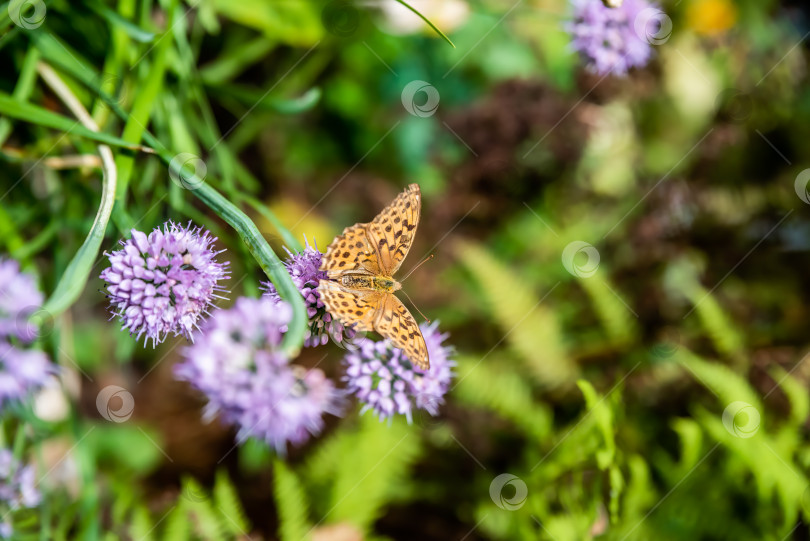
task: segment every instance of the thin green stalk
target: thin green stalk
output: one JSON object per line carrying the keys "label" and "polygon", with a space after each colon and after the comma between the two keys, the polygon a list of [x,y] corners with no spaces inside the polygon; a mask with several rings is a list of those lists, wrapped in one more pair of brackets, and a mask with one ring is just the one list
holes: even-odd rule
{"label": "thin green stalk", "polygon": [[[88,278],[101,246],[114,203],[114,197],[117,175],[113,153],[107,145],[99,145],[98,149],[102,160],[103,179],[101,201],[91,229],[84,242],[75,255],[60,278],[54,291],[42,307],[53,317],[70,307],[80,295]],[[88,131],[99,130],[90,115],[53,70],[45,64],[39,64],[38,70],[46,82],[79,119]]]}
{"label": "thin green stalk", "polygon": [[421,13],[413,7],[403,0],[395,0],[399,3],[414,13],[419,17],[427,24],[441,37],[448,42],[451,46],[456,47],[449,37],[437,27]]}

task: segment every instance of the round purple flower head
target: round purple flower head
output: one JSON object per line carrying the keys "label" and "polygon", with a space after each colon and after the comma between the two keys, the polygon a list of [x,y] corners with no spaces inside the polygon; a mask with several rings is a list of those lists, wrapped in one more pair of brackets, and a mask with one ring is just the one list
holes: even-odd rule
{"label": "round purple flower head", "polygon": [[43,302],[43,296],[36,286],[32,276],[20,272],[18,262],[0,258],[0,412],[10,403],[22,401],[46,383],[50,375],[55,372],[55,367],[44,352],[26,347],[38,337],[39,331],[35,316]]}
{"label": "round purple flower head", "polygon": [[212,250],[212,244],[217,240],[200,227],[192,228],[190,223],[185,228],[169,221],[162,230],[156,227],[149,235],[133,229],[129,240],[121,241],[122,249],[107,254],[111,264],[99,276],[106,281],[111,307],[122,322],[122,328],[139,338],[143,335],[155,344],[162,342],[170,332],[190,339],[199,319],[215,298],[221,298],[215,293],[225,291],[217,283],[228,276],[227,263],[218,263],[214,257],[220,253]]}
{"label": "round purple flower head", "polygon": [[0,449],[0,503],[4,504],[13,510],[23,507],[28,508],[37,506],[40,502],[41,497],[35,486],[35,472],[32,466],[24,466],[14,459],[13,454],[9,449]]}
{"label": "round purple flower head", "polygon": [[[309,327],[306,331],[304,345],[311,347],[327,344],[330,337],[339,344],[352,340],[355,336],[355,331],[346,327],[328,313],[317,289],[321,279],[327,279],[327,272],[319,270],[323,254],[311,246],[305,238],[306,248],[301,252],[296,253],[290,252],[285,246],[288,256],[284,264],[294,283],[304,298],[309,320]],[[271,281],[263,284],[266,291],[265,295],[276,300],[281,300]]]}
{"label": "round purple flower head", "polygon": [[590,69],[601,75],[613,74],[625,75],[631,67],[641,67],[647,64],[652,55],[651,44],[660,44],[667,40],[671,31],[671,21],[662,11],[645,0],[624,0],[621,6],[609,8],[597,0],[572,0],[574,20],[566,24],[565,28],[572,36],[572,46],[583,58]]}
{"label": "round purple flower head", "polygon": [[27,344],[34,340],[38,333],[37,327],[28,322],[28,318],[40,309],[45,298],[38,289],[32,276],[21,272],[17,261],[0,257],[0,340],[10,341],[15,339]]}
{"label": "round purple flower head", "polygon": [[255,299],[240,297],[232,308],[219,311],[203,325],[203,331],[194,344],[183,351],[184,361],[175,367],[176,378],[189,382],[209,399],[203,415],[209,420],[218,414],[223,422],[237,426],[239,443],[248,437],[261,439],[274,446],[279,453],[284,453],[287,442],[297,446],[323,430],[323,413],[339,414],[341,398],[333,383],[318,369],[308,369],[290,364],[289,360],[279,349],[284,330],[291,320],[292,310],[288,304],[267,298]]}
{"label": "round purple flower head", "polygon": [[425,371],[412,364],[400,349],[394,348],[389,340],[375,342],[369,339],[361,341],[358,349],[347,354],[343,361],[347,367],[344,379],[347,383],[347,391],[357,396],[364,405],[362,412],[372,409],[382,420],[396,414],[404,414],[410,424],[414,408],[422,409],[434,416],[438,414],[438,407],[442,404],[453,375],[452,368],[456,363],[449,358],[452,353],[452,347],[441,345],[448,335],[437,332],[438,322],[420,325],[428,350],[431,368]]}

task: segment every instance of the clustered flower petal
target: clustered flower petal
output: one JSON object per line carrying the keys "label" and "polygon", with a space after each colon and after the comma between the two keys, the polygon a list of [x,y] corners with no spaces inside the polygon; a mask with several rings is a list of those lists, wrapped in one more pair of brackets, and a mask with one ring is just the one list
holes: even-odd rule
{"label": "clustered flower petal", "polygon": [[[327,344],[331,335],[333,340],[339,344],[354,339],[355,331],[350,328],[346,328],[343,324],[328,313],[317,289],[320,281],[327,278],[327,272],[319,270],[323,254],[306,241],[306,247],[302,252],[294,253],[285,248],[288,254],[285,266],[294,283],[304,298],[310,325],[306,331],[304,345],[311,347]],[[265,295],[273,299],[280,300],[278,293],[272,283],[265,281],[264,286],[266,291]]]}
{"label": "clustered flower petal", "polygon": [[[39,505],[41,497],[35,486],[36,482],[34,467],[23,465],[13,457],[13,453],[8,449],[0,449],[0,503],[9,507],[12,511],[21,508],[31,508]],[[10,522],[1,522],[0,527],[0,538],[11,538],[13,531]]]}
{"label": "clustered flower petal", "polygon": [[584,59],[590,69],[601,75],[611,73],[617,75],[625,75],[630,68],[646,66],[652,55],[652,49],[649,40],[658,30],[655,26],[659,24],[656,15],[663,13],[645,0],[625,0],[619,7],[608,7],[598,0],[572,0],[574,15],[573,21],[566,24],[565,29],[573,36],[572,46]]}
{"label": "clustered flower petal", "polygon": [[427,346],[431,368],[425,371],[412,364],[400,349],[394,347],[389,340],[375,342],[369,339],[361,341],[358,348],[345,356],[344,363],[347,368],[345,378],[348,392],[357,396],[365,405],[362,411],[373,410],[381,420],[397,414],[404,414],[410,424],[414,409],[422,409],[434,416],[438,414],[438,408],[443,402],[453,375],[452,368],[456,363],[450,359],[452,348],[442,345],[448,335],[438,333],[438,322],[420,325]]}
{"label": "clustered flower petal", "polygon": [[204,416],[209,419],[217,415],[226,423],[237,427],[239,441],[252,437],[265,440],[283,454],[287,443],[299,445],[323,430],[323,413],[340,414],[341,395],[321,370],[292,365],[279,348],[284,332],[292,316],[289,304],[265,297],[258,299],[240,297],[232,308],[219,311],[205,323],[197,340],[183,351],[184,361],[175,367],[176,378],[189,382],[208,398]]}
{"label": "clustered flower petal", "polygon": [[162,229],[156,228],[149,235],[133,229],[129,240],[121,241],[122,248],[108,255],[111,266],[101,272],[101,278],[106,281],[111,307],[122,323],[122,327],[139,338],[143,335],[155,344],[162,342],[170,332],[190,339],[202,316],[222,289],[218,282],[228,276],[228,262],[220,263],[214,259],[220,252],[213,251],[212,246],[216,239],[200,227],[182,226],[169,222]]}
{"label": "clustered flower petal", "polygon": [[42,294],[37,288],[33,277],[20,271],[19,264],[13,260],[0,258],[0,412],[10,403],[20,402],[44,385],[55,371],[55,367],[44,352],[30,347],[39,334],[39,326],[34,315],[39,311],[44,299]]}

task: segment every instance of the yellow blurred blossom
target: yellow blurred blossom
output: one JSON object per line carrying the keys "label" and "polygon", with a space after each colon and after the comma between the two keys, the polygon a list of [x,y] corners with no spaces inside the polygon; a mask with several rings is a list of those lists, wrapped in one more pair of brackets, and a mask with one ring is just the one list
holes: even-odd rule
{"label": "yellow blurred blossom", "polygon": [[725,32],[735,24],[737,17],[737,11],[731,0],[695,0],[687,7],[687,22],[689,26],[699,34],[708,35],[715,35]]}

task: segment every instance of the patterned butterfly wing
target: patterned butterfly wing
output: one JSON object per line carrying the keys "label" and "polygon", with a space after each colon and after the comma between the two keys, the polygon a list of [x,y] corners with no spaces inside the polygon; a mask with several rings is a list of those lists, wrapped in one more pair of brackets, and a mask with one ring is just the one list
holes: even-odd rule
{"label": "patterned butterfly wing", "polygon": [[348,271],[363,271],[375,275],[380,274],[380,268],[374,250],[369,244],[366,229],[367,224],[359,223],[344,229],[343,233],[332,241],[322,259],[320,270],[325,271],[330,279],[336,278]]}
{"label": "patterned butterfly wing", "polygon": [[368,290],[355,290],[346,288],[333,281],[321,280],[319,284],[318,291],[327,311],[333,316],[339,319],[345,326],[354,325],[353,330],[368,332],[374,330],[374,323],[379,311],[384,294],[376,291]]}
{"label": "patterned butterfly wing", "polygon": [[392,203],[386,207],[367,225],[368,239],[377,255],[380,270],[384,276],[393,277],[410,250],[420,218],[421,204],[421,194],[418,184],[410,184]]}
{"label": "patterned butterfly wing", "polygon": [[390,339],[397,348],[402,349],[409,360],[423,370],[429,370],[429,357],[427,347],[423,336],[415,319],[401,301],[392,294],[384,292],[374,325],[374,330],[386,338]]}

